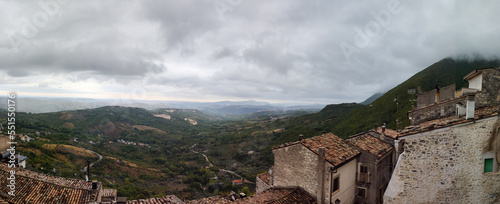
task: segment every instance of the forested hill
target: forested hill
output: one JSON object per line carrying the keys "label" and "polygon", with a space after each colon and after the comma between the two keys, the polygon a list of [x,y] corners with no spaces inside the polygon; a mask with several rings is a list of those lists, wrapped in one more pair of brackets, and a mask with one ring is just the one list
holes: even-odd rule
{"label": "forested hill", "polygon": [[[408,94],[408,89],[415,89],[424,92],[434,89],[437,82],[441,88],[455,83],[457,89],[468,86],[467,82],[463,80],[463,77],[475,69],[490,67],[496,67],[500,66],[500,60],[486,60],[482,59],[470,60],[458,60],[450,58],[446,58],[421,71],[388,92],[373,102],[369,105],[353,111],[349,116],[345,118],[330,130],[340,135],[345,136],[353,134],[373,128],[374,124],[378,124],[387,123],[388,127],[392,129],[402,128],[410,124],[406,113],[411,110],[415,103],[409,100],[415,99],[417,95]],[[402,121],[398,127],[396,120]],[[396,107],[396,97],[398,104]]]}
{"label": "forested hill", "polygon": [[[330,132],[344,137],[370,129],[377,125],[387,124],[389,128],[393,129],[402,128],[410,124],[407,116],[407,112],[410,111],[416,102],[410,100],[417,98],[415,94],[409,94],[407,89],[414,89],[423,92],[429,91],[435,88],[437,82],[441,88],[455,83],[457,89],[468,86],[467,82],[463,80],[463,77],[475,69],[500,66],[500,60],[490,60],[480,59],[472,60],[445,58],[424,69],[402,83],[392,89],[371,103],[365,106],[358,104],[344,104],[330,105],[320,112],[296,118],[289,121],[288,128],[283,134],[291,140],[295,138],[301,131],[306,137],[313,136],[323,131]],[[399,125],[396,124],[396,120],[400,121]],[[289,139],[283,138],[283,142]]]}

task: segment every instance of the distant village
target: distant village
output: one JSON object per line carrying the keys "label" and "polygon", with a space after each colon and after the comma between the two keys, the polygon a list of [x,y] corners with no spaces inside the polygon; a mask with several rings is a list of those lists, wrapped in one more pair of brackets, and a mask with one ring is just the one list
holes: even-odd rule
{"label": "distant village", "polygon": [[[7,196],[7,179],[0,179],[0,203],[159,203],[317,203],[321,204],[360,203],[374,204],[383,203],[500,203],[500,175],[498,158],[500,158],[500,68],[486,68],[475,70],[464,76],[470,86],[457,91],[455,85],[439,87],[428,92],[417,94],[417,106],[407,114],[411,124],[401,130],[390,130],[383,123],[370,130],[342,139],[333,133],[327,133],[306,139],[301,135],[297,135],[297,141],[273,147],[274,165],[266,172],[257,176],[256,195],[233,194],[226,196],[216,196],[197,200],[183,201],[174,195],[169,195],[158,198],[131,200],[117,196],[117,189],[104,189],[100,181],[88,181],[55,177],[22,169],[16,171],[17,179],[16,184],[18,189],[15,197]],[[5,178],[10,170],[5,164],[0,164],[0,177]],[[118,143],[146,146],[150,145],[119,140]],[[18,160],[20,164],[28,158],[19,155]],[[34,138],[22,136],[28,142]],[[235,181],[234,186],[243,181]],[[2,158],[10,155],[3,153]]]}

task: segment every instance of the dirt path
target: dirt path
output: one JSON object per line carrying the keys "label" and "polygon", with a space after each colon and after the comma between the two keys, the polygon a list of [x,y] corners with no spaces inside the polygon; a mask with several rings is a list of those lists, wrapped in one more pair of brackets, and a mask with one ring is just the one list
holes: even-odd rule
{"label": "dirt path", "polygon": [[[192,149],[193,148],[198,144],[195,144],[190,147],[190,150],[195,153],[200,154],[205,157],[206,160],[209,165],[208,164],[209,169],[211,167],[213,167],[213,165],[205,154],[199,152]],[[239,178],[243,178],[242,176],[233,171],[224,169],[219,169],[219,171],[225,172],[231,174],[232,174],[237,177]],[[256,183],[249,181],[245,179],[245,183],[249,183],[254,184]]]}
{"label": "dirt path", "polygon": [[194,145],[190,147],[190,150],[195,153],[200,154],[205,157],[206,160],[209,165],[208,164],[209,169],[211,167],[213,167],[213,165],[205,154],[198,152],[192,149],[193,148],[198,144],[194,144]]}
{"label": "dirt path", "polygon": [[[87,149],[89,151],[93,153],[98,155],[99,159],[97,161],[90,164],[90,167],[92,167],[95,163],[100,161],[103,157],[102,155],[94,151]],[[83,169],[84,173],[85,172],[87,171],[87,167],[86,165]]]}

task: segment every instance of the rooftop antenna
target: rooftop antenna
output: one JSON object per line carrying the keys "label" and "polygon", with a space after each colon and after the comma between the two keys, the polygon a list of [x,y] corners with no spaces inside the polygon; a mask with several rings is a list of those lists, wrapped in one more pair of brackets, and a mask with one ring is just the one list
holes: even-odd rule
{"label": "rooftop antenna", "polygon": [[397,111],[395,115],[396,115],[396,123],[397,129],[395,130],[399,131],[399,123],[400,123],[398,118],[399,106],[398,96],[396,96],[396,99],[395,97],[394,102],[396,102],[396,105]]}

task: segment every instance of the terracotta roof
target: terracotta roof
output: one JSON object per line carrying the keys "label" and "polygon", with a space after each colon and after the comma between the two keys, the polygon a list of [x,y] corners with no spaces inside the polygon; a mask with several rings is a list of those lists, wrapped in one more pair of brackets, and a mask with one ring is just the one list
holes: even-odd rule
{"label": "terracotta roof", "polygon": [[325,159],[332,164],[337,167],[349,161],[361,153],[355,148],[346,143],[346,142],[337,136],[331,133],[326,133],[321,135],[295,142],[283,144],[279,146],[273,148],[273,150],[297,144],[302,144],[310,150],[319,155],[318,149],[321,147],[325,147]]}
{"label": "terracotta roof", "polygon": [[[77,188],[91,190],[92,188],[92,184],[93,183],[82,180],[75,179],[71,179],[60,177],[53,176],[45,174],[39,173],[25,169],[17,168],[15,172],[17,176],[18,175],[23,176],[42,181],[46,183],[56,184],[56,185],[74,188]],[[4,170],[5,171],[10,171],[10,167],[9,169],[6,164],[2,163],[0,163],[0,169]],[[98,189],[102,189],[102,183],[98,183]]]}
{"label": "terracotta roof", "polygon": [[211,197],[195,200],[186,201],[185,203],[188,204],[228,204],[233,202],[231,201],[219,196],[214,196],[212,197]]}
{"label": "terracotta roof", "polygon": [[264,203],[271,204],[315,204],[317,203],[314,198],[306,193],[303,189],[297,188],[291,192],[277,199],[272,200]]}
{"label": "terracotta roof", "polygon": [[368,132],[345,140],[348,141],[346,142],[357,147],[362,150],[367,152],[379,158],[383,157],[385,155],[390,152],[394,149],[393,146],[388,143],[377,138],[369,134],[371,131]]}
{"label": "terracotta roof", "polygon": [[[48,203],[88,203],[92,200],[93,194],[92,190],[83,189],[60,186],[52,183],[50,183],[20,175],[16,175],[15,182],[16,180],[15,189],[15,196],[7,196],[3,198],[10,203],[31,203],[35,204]],[[0,173],[0,191],[5,193],[10,190],[7,186],[7,178],[11,174],[1,168]]]}
{"label": "terracotta roof", "polygon": [[258,174],[257,177],[267,184],[270,185],[271,185],[270,180],[270,173],[268,172],[266,173]]}
{"label": "terracotta roof", "polygon": [[487,107],[480,108],[475,110],[475,115],[474,119],[465,119],[465,116],[458,118],[455,116],[451,116],[424,122],[417,125],[408,126],[403,129],[400,133],[399,137],[415,134],[422,132],[428,131],[441,128],[448,127],[459,124],[466,123],[471,121],[494,116],[498,116],[499,106],[491,106]]}
{"label": "terracotta roof", "polygon": [[[315,204],[316,202],[313,197],[308,194],[301,188],[297,187],[298,188],[272,188],[265,191],[261,193],[248,197],[232,201],[222,197],[218,196],[200,199],[198,200],[187,201],[186,204],[229,204],[227,203],[236,204],[260,204],[264,203],[277,204],[294,204],[292,203],[301,204]],[[236,197],[238,195],[233,195]]]}
{"label": "terracotta roof", "polygon": [[184,202],[174,195],[168,195],[162,197],[145,199],[133,200],[128,201],[127,204],[175,204],[184,203]]}

